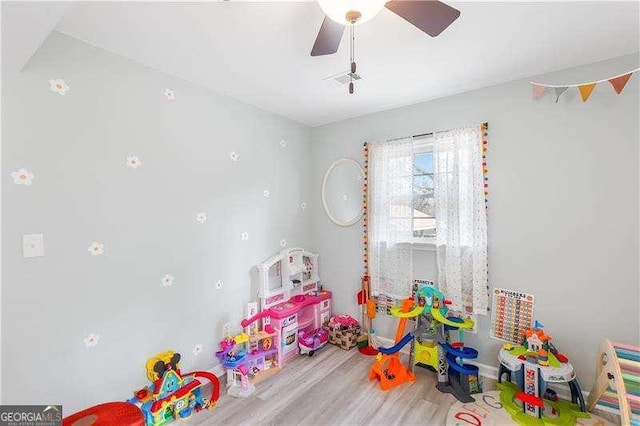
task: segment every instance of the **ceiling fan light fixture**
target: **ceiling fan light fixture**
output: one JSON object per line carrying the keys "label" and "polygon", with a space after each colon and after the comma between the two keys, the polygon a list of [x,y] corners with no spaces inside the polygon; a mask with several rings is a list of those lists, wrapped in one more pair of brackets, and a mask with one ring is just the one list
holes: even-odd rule
{"label": "ceiling fan light fixture", "polygon": [[[334,21],[343,25],[360,24],[369,20],[379,13],[384,7],[388,0],[318,0],[319,5],[328,17]],[[354,16],[353,12],[357,12],[361,15],[355,22],[351,22],[348,16]]]}

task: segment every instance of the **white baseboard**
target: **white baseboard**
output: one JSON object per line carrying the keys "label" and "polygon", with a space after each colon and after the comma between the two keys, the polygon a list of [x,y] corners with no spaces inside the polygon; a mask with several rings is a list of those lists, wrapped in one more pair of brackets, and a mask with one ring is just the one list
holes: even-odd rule
{"label": "white baseboard", "polygon": [[226,375],[226,371],[222,364],[218,364],[209,370],[209,372],[215,375],[216,375],[216,377],[220,378]]}

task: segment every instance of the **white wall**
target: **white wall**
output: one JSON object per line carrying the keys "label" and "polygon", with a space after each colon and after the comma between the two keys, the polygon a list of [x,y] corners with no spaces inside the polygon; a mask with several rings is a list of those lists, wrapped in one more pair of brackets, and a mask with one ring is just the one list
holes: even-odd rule
{"label": "white wall", "polygon": [[[2,391],[4,404],[63,404],[65,415],[100,402],[129,399],[133,391],[147,385],[145,363],[148,358],[170,348],[183,354],[183,371],[213,368],[223,321],[230,320],[238,329],[247,302],[253,299],[250,270],[258,263],[282,249],[280,242],[285,238],[288,246],[309,247],[311,213],[300,206],[309,199],[309,128],[215,93],[53,32],[26,67],[2,92],[2,356]],[[44,233],[45,257],[22,259],[22,234]],[[15,185],[10,173],[23,166],[36,175],[31,186]],[[49,79],[62,77],[71,89],[64,97],[49,90]],[[94,240],[104,244],[104,254],[94,257],[86,250]],[[139,155],[143,166],[133,171],[125,163],[129,155]],[[92,332],[101,336],[97,346],[86,348],[82,340]],[[167,273],[176,277],[172,287],[164,288],[160,279]],[[163,94],[165,88],[175,89],[176,99],[169,102]],[[206,212],[209,218],[203,225],[195,221],[197,212]],[[204,349],[197,357],[192,350],[200,342]],[[240,157],[235,163],[228,154],[234,150]],[[218,279],[225,284],[221,290],[213,288]],[[243,231],[250,233],[248,241],[240,238]]]}
{"label": "white wall", "polygon": [[[587,103],[582,102],[576,89],[569,90],[556,104],[551,93],[538,101],[533,100],[529,80],[522,80],[314,128],[312,134],[312,185],[319,188],[324,171],[337,158],[348,157],[363,161],[363,142],[418,134],[488,121],[489,231],[490,285],[533,293],[536,298],[536,318],[544,324],[559,348],[573,361],[584,387],[588,390],[593,382],[596,352],[602,339],[606,338],[634,344],[639,343],[639,197],[639,75],[635,74],[621,95],[617,95],[608,83],[598,85]],[[322,278],[334,292],[334,305],[337,312],[359,315],[355,299],[362,272],[362,227],[339,228],[323,214],[319,192],[314,200],[313,233],[314,247],[321,255]],[[552,84],[588,82],[616,75],[638,67],[639,55],[632,55],[537,77],[532,80]],[[497,352],[502,342],[489,339],[489,318],[480,318],[478,336],[469,336],[469,343],[480,350],[479,362],[497,366]],[[432,252],[422,250],[413,257],[418,265],[417,278],[436,278]],[[378,333],[392,338],[397,321],[384,318],[374,320]]]}

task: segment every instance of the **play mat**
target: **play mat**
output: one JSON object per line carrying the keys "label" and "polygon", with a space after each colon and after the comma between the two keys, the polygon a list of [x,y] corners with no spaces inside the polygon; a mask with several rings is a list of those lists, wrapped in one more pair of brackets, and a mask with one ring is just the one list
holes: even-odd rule
{"label": "play mat", "polygon": [[[446,426],[463,425],[500,426],[517,424],[512,419],[510,414],[503,407],[500,401],[500,391],[489,391],[482,393],[473,395],[476,401],[472,403],[466,403],[456,402],[449,411],[446,420]],[[581,418],[577,419],[576,425],[603,426],[613,425],[611,423],[590,413],[590,418]]]}

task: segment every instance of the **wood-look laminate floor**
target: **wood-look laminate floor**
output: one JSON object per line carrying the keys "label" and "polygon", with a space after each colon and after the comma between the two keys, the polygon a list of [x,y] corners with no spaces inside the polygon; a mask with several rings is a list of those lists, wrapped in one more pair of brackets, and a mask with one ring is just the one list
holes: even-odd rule
{"label": "wood-look laminate floor", "polygon": [[222,382],[221,397],[213,409],[193,415],[188,423],[196,425],[247,425],[251,424],[286,425],[391,425],[395,424],[410,425],[444,425],[449,408],[456,400],[451,395],[440,393],[436,388],[437,378],[435,373],[421,368],[416,368],[417,381],[403,385],[385,392],[381,391],[377,382],[368,380],[368,372],[375,358],[362,355],[355,349],[346,351],[332,345],[327,345],[311,357],[301,356],[289,363],[279,372],[257,384],[255,393],[246,398],[234,398],[227,395]]}

